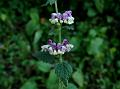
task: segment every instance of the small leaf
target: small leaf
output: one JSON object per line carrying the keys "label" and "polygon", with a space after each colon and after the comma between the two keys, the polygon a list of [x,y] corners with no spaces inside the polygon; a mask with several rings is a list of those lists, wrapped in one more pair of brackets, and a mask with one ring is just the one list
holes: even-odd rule
{"label": "small leaf", "polygon": [[26,31],[29,36],[33,35],[33,34],[36,30],[40,29],[39,18],[39,14],[37,10],[35,9],[31,9],[29,13],[29,15],[31,19],[30,20],[26,25]]}
{"label": "small leaf", "polygon": [[102,13],[104,9],[104,2],[106,1],[102,0],[94,0],[95,5],[97,9],[100,13]]}
{"label": "small leaf", "polygon": [[49,72],[51,67],[51,65],[47,63],[40,61],[38,62],[37,62],[36,66],[39,71],[45,72]]}
{"label": "small leaf", "polygon": [[50,4],[51,5],[55,3],[55,1],[58,1],[56,0],[47,0],[46,5]]}
{"label": "small leaf", "polygon": [[57,84],[58,79],[56,75],[54,70],[51,70],[51,71],[48,78],[46,83],[47,89],[58,89],[58,82]]}
{"label": "small leaf", "polygon": [[77,71],[73,73],[73,77],[72,75],[74,81],[81,87],[83,87],[84,79],[84,77],[81,71]]}
{"label": "small leaf", "polygon": [[34,40],[34,44],[36,44],[40,39],[42,35],[42,31],[40,30],[36,32],[35,35]]}
{"label": "small leaf", "polygon": [[34,38],[33,44],[34,48],[34,49],[38,49],[38,43],[40,39],[42,36],[43,31],[41,30],[37,30],[39,31],[36,31]]}
{"label": "small leaf", "polygon": [[55,67],[55,72],[60,79],[64,84],[66,87],[68,84],[68,80],[71,75],[73,70],[72,69],[71,65],[66,62],[64,62],[57,64]]}
{"label": "small leaf", "polygon": [[93,17],[96,16],[96,13],[94,9],[90,8],[89,8],[87,13],[89,17]]}
{"label": "small leaf", "polygon": [[39,89],[37,87],[37,83],[36,85],[35,81],[30,80],[28,81],[24,84],[23,85],[20,89]]}
{"label": "small leaf", "polygon": [[49,63],[53,63],[55,61],[55,57],[51,55],[47,52],[42,52],[40,51],[35,53],[34,52],[33,56],[38,59],[43,61],[44,62]]}
{"label": "small leaf", "polygon": [[69,82],[67,89],[78,89],[74,84],[70,83]]}
{"label": "small leaf", "polygon": [[95,55],[99,54],[102,50],[102,46],[104,41],[102,38],[98,37],[96,38],[91,40],[90,45],[88,47],[88,53],[91,54]]}

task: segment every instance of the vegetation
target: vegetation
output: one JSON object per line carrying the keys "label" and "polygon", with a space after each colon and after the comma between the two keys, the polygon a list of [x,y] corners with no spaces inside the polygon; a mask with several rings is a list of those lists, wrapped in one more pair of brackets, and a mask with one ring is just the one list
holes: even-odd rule
{"label": "vegetation", "polygon": [[[47,40],[52,38],[54,41],[58,42],[58,37],[57,30],[55,30],[56,26],[52,25],[49,20],[51,13],[55,12],[54,6],[51,1],[55,0],[48,0],[46,4],[46,0],[1,0],[0,3],[0,89],[58,89],[58,78],[55,73],[53,61],[56,61],[51,55],[40,58],[41,56],[36,54],[42,49],[41,48],[42,45],[46,44]],[[69,62],[73,69],[72,75],[69,80],[69,83],[67,89],[120,89],[120,57],[120,34],[119,36],[120,30],[120,0],[58,0],[58,7],[60,12],[64,12],[67,10],[72,10],[75,21],[73,25],[63,25],[62,32],[62,39],[67,38],[74,46],[73,50],[69,53],[65,53],[63,56],[64,60]],[[45,63],[40,60],[44,60],[45,57],[46,62],[50,60],[51,64]],[[51,6],[47,3],[51,2]],[[34,56],[37,55],[38,59]]]}

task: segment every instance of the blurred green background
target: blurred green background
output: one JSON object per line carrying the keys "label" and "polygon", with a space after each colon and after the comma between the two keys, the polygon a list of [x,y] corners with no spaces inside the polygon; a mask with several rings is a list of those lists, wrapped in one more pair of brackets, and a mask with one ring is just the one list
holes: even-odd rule
{"label": "blurred green background", "polygon": [[[64,55],[64,59],[68,61],[72,66],[74,71],[69,81],[69,85],[67,89],[120,89],[120,0],[58,0],[59,12],[63,12],[67,10],[72,10],[75,18],[75,24],[68,26],[64,25],[62,29],[62,37],[68,39],[75,46],[72,52]],[[41,50],[41,45],[46,44],[49,38],[53,39],[57,42],[58,41],[55,26],[50,24],[49,20],[51,13],[55,12],[54,5],[50,6],[51,5],[45,6],[46,0],[0,0],[0,89],[58,89],[57,86],[58,80],[51,65],[44,63],[36,59],[31,55],[35,52]]]}

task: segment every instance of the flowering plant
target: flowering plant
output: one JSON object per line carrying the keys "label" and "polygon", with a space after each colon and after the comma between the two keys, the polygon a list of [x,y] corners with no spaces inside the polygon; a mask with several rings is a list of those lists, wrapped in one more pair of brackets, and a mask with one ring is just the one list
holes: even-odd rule
{"label": "flowering plant", "polygon": [[[71,65],[68,62],[64,61],[62,55],[66,53],[66,52],[70,52],[74,46],[72,44],[71,45],[67,39],[64,39],[62,42],[62,37],[60,36],[62,36],[61,32],[62,24],[68,24],[70,25],[74,23],[74,17],[72,15],[72,11],[68,10],[70,11],[66,11],[63,13],[59,13],[58,11],[57,2],[56,0],[52,0],[55,2],[51,2],[48,0],[50,4],[55,4],[55,7],[56,13],[52,13],[51,16],[52,17],[48,20],[52,23],[51,24],[57,25],[58,29],[58,35],[59,39],[58,37],[59,42],[57,43],[50,39],[49,38],[48,43],[42,46],[41,47],[42,51],[41,49],[42,54],[40,55],[44,56],[40,58],[43,59],[43,61],[47,62],[52,59],[49,59],[50,58],[55,58],[52,56],[58,56],[59,58],[59,63],[58,63],[54,66],[56,75],[58,76],[59,80],[59,84],[63,84],[61,85],[60,85],[59,89],[63,89],[60,87],[63,85],[67,86],[68,84],[68,80],[71,75],[73,70],[72,69]],[[47,61],[44,60],[46,58],[47,60],[47,57],[45,56],[49,56],[49,57]]]}

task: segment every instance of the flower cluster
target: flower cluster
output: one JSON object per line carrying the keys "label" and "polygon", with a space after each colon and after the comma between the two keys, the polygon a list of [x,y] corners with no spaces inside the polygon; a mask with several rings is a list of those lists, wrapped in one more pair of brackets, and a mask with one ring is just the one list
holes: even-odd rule
{"label": "flower cluster", "polygon": [[41,46],[43,52],[44,50],[46,52],[47,51],[52,55],[65,54],[63,53],[68,52],[74,47],[71,43],[70,45],[67,39],[64,39],[62,43],[56,43],[51,40],[48,40],[48,44],[46,45]]}
{"label": "flower cluster", "polygon": [[72,15],[72,11],[65,11],[63,14],[59,13],[53,13],[51,14],[51,18],[48,20],[53,24],[61,23],[62,25],[62,23],[69,24],[73,24],[74,22],[74,17]]}

